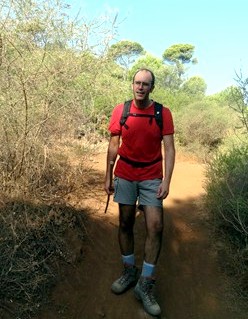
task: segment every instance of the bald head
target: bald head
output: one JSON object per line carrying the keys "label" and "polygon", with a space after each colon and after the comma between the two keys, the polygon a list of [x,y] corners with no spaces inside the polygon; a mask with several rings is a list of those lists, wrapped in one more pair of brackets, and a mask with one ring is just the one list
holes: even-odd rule
{"label": "bald head", "polygon": [[133,77],[133,81],[132,82],[134,83],[135,78],[138,73],[141,72],[150,73],[151,79],[151,86],[153,87],[155,84],[155,78],[154,73],[150,70],[146,68],[140,68],[142,69],[138,69],[135,73]]}

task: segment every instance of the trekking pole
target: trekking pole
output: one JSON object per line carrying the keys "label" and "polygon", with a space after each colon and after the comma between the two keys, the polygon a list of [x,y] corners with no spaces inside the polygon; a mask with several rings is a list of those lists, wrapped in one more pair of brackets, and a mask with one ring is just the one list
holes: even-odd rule
{"label": "trekking pole", "polygon": [[[109,189],[111,190],[113,189],[112,185],[113,173],[114,161],[110,161],[110,185]],[[107,200],[105,209],[104,214],[106,214],[109,204],[111,194],[108,194],[107,196]]]}

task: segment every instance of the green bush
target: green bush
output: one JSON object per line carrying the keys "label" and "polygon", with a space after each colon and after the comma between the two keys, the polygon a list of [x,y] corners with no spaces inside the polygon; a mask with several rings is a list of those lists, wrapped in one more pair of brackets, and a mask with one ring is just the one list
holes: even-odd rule
{"label": "green bush", "polygon": [[240,242],[246,243],[248,232],[248,153],[248,145],[231,149],[224,154],[217,155],[211,162],[207,170],[207,175],[206,192],[207,190],[206,201],[209,209],[213,214],[217,223],[217,226],[225,229],[229,229],[233,231],[229,235],[240,238]]}
{"label": "green bush", "polygon": [[240,288],[240,292],[247,297],[248,293],[247,281],[248,279],[248,193],[248,145],[234,147],[224,154],[219,154],[212,160],[207,169],[206,179],[206,208],[211,214],[216,242],[225,243],[220,245],[220,254],[225,256],[224,269],[236,279],[236,285]]}
{"label": "green bush", "polygon": [[216,104],[210,103],[205,100],[193,103],[183,108],[176,114],[175,118],[176,126],[177,138],[180,144],[181,145],[189,148],[193,145],[198,145],[210,151],[214,149],[221,143],[227,132],[230,126],[230,110],[226,108],[220,107]]}

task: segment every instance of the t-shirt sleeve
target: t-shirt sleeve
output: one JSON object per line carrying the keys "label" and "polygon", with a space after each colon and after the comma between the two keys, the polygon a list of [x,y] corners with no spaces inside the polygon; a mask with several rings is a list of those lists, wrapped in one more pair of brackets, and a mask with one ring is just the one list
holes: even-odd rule
{"label": "t-shirt sleeve", "polygon": [[120,121],[123,109],[124,104],[122,103],[123,104],[118,104],[113,110],[110,120],[108,129],[111,134],[116,135],[120,135],[121,133],[121,128]]}
{"label": "t-shirt sleeve", "polygon": [[163,126],[162,135],[167,135],[174,134],[174,126],[172,114],[169,108],[165,107],[163,107],[163,113],[162,111],[163,119]]}

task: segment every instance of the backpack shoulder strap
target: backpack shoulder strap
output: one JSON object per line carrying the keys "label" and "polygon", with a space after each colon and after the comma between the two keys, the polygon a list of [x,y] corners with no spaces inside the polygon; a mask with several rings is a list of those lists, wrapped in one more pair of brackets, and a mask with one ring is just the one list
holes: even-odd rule
{"label": "backpack shoulder strap", "polygon": [[[162,111],[163,105],[155,101],[154,108],[154,117],[158,126],[159,126],[160,130],[164,129],[163,128],[163,122]],[[129,100],[124,103],[121,119],[120,117],[120,125],[126,127],[124,128],[128,128],[127,124],[126,126],[126,121],[128,117],[130,114],[130,109],[132,101],[133,100]],[[140,116],[142,116],[138,114],[132,114],[130,115]],[[146,118],[147,116],[150,117],[148,115],[144,115]]]}
{"label": "backpack shoulder strap", "polygon": [[127,101],[124,103],[122,115],[120,120],[120,124],[121,126],[125,126],[125,122],[126,122],[128,116],[129,116],[131,104],[132,100],[128,100],[130,101]]}
{"label": "backpack shoulder strap", "polygon": [[156,122],[162,131],[163,127],[163,118],[162,113],[163,105],[157,102],[155,102],[154,109],[154,115]]}

